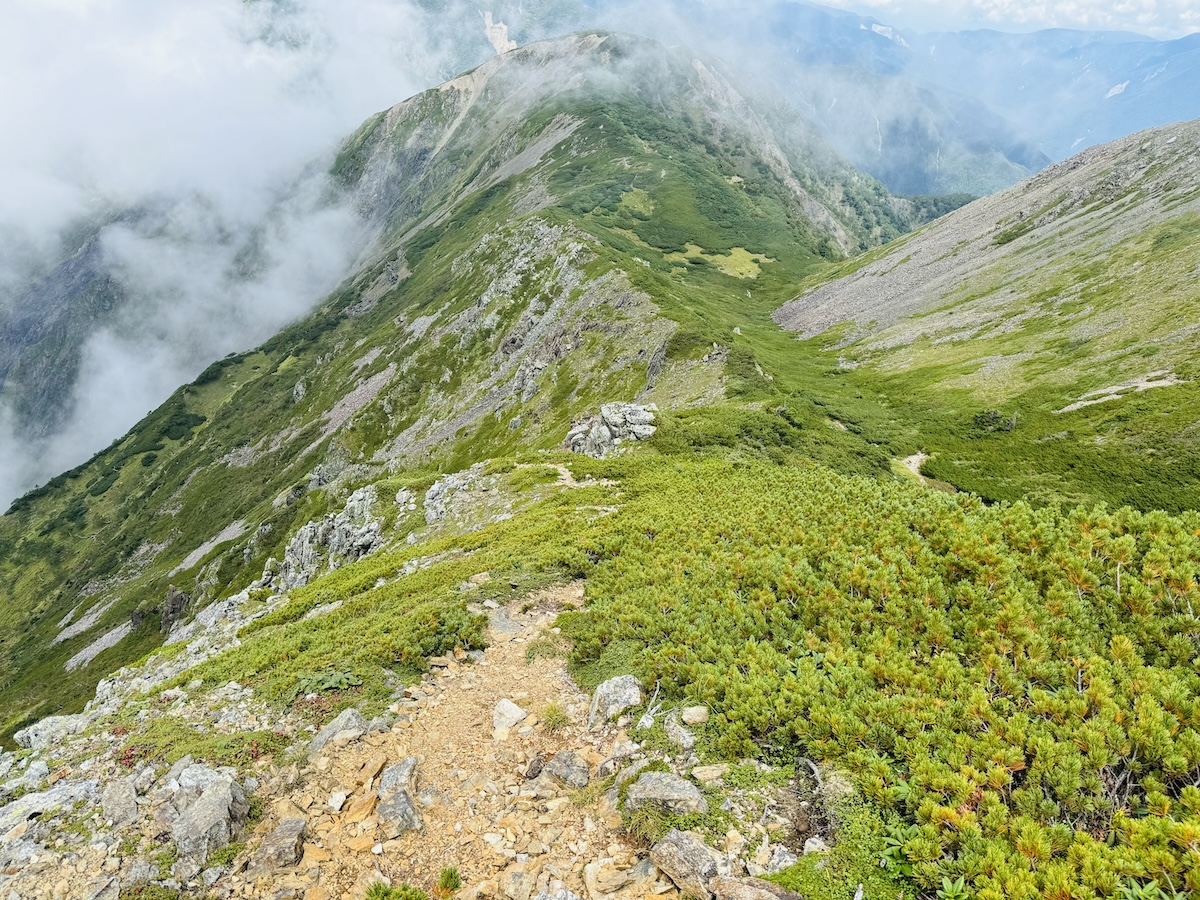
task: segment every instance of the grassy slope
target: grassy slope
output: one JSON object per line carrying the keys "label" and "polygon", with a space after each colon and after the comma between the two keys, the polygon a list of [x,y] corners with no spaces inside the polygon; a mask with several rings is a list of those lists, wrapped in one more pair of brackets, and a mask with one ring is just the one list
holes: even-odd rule
{"label": "grassy slope", "polygon": [[[787,346],[767,314],[790,293],[791,285],[837,252],[747,136],[721,124],[696,96],[684,103],[645,92],[642,87],[601,100],[561,97],[526,115],[516,136],[502,129],[505,143],[485,140],[491,121],[485,103],[468,110],[444,144],[409,181],[417,187],[387,210],[379,259],[327,299],[319,310],[255,350],[220,361],[95,459],[16,502],[0,524],[0,735],[40,716],[78,708],[102,674],[145,653],[161,640],[156,610],[173,582],[203,602],[249,585],[298,526],[329,511],[345,493],[304,489],[317,464],[361,482],[397,453],[415,471],[451,470],[489,456],[558,444],[573,417],[608,400],[632,397],[646,387],[648,361],[666,342],[667,357],[690,357],[701,344],[732,343],[731,382],[740,399],[774,396],[753,365],[761,336],[766,367]],[[866,245],[898,232],[905,224],[877,185],[835,160],[805,163],[800,145],[791,175],[827,202],[855,242]],[[389,136],[376,116],[349,142],[336,171],[348,187],[370,177],[372,160],[401,158],[416,141],[436,145],[457,112],[457,94],[433,92],[408,105],[409,114]],[[497,374],[528,328],[559,297],[570,311],[528,356],[546,361],[528,396],[500,387],[500,400],[479,387]],[[486,188],[480,178],[515,156],[567,113],[579,120],[577,130],[529,170]],[[62,673],[65,660],[136,613],[138,624],[129,638],[74,673]],[[886,460],[851,434],[831,450],[810,440],[814,457],[831,454],[852,469],[881,468]],[[394,372],[380,393],[338,429],[327,429],[328,415],[353,389]],[[105,609],[90,630],[54,646],[61,622],[75,607],[74,622],[90,609]],[[177,571],[190,553],[239,520],[244,534],[208,549],[200,561]],[[678,91],[688,90],[688,62],[667,64]],[[462,413],[462,427],[446,432],[436,420]],[[423,317],[432,321],[420,340],[407,327]],[[761,260],[745,271],[731,266],[751,252]],[[745,424],[736,416],[721,425],[736,436]],[[548,190],[553,205],[526,212]],[[684,260],[672,256],[690,245],[701,255]],[[517,264],[528,267],[515,283],[505,276]],[[482,296],[485,315],[470,319]]]}
{"label": "grassy slope", "polygon": [[[1200,262],[1200,232],[1194,180],[1180,167],[1197,127],[1193,124],[1129,139],[1117,154],[1092,160],[1052,180],[980,202],[889,247],[833,270],[832,297],[872,290],[870,272],[903,278],[916,269],[905,297],[920,296],[919,307],[897,321],[879,306],[882,323],[872,328],[870,306],[854,313],[859,323],[802,343],[797,354],[828,375],[817,390],[839,399],[862,394],[894,420],[882,429],[884,439],[931,453],[925,473],[993,499],[1029,498],[1046,504],[1092,500],[1177,511],[1200,506],[1200,476],[1193,409],[1200,408],[1194,274]],[[1141,379],[1164,382],[1156,373],[1169,373],[1181,383],[1138,391],[1131,386]],[[921,261],[942,253],[959,277],[942,281],[938,264]],[[1108,396],[1110,387],[1119,398],[1070,410],[1078,402]],[[1023,195],[1035,209],[1010,214]],[[839,368],[839,360],[849,361],[854,370]]]}

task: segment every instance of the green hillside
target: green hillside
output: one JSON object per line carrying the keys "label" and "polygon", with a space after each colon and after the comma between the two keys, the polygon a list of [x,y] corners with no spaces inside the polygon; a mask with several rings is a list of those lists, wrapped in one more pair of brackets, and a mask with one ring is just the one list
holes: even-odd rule
{"label": "green hillside", "polygon": [[[799,120],[729,81],[717,67],[645,41],[597,32],[521,49],[369,119],[344,145],[331,172],[375,235],[360,270],[309,315],[259,347],[217,362],[97,457],[15,502],[0,524],[0,738],[43,716],[81,709],[104,676],[156,650],[180,613],[172,586],[189,595],[184,620],[222,600],[265,613],[244,626],[230,650],[171,677],[195,696],[236,681],[281,711],[318,684],[355,688],[332,702],[379,714],[440,655],[481,648],[488,634],[474,601],[506,602],[545,584],[585,578],[584,600],[527,652],[566,655],[581,687],[630,672],[669,703],[703,703],[713,715],[697,732],[702,762],[766,758],[786,774],[843,772],[849,787],[834,852],[801,859],[773,877],[806,898],[892,897],[1000,898],[1182,897],[1200,889],[1199,484],[1192,433],[1197,177],[1187,164],[1200,140],[1198,125],[1179,126],[1100,149],[906,234],[953,199],[899,200],[840,160]],[[196,757],[237,764],[282,752],[280,735],[195,733],[154,712],[161,695],[134,697],[96,727],[114,738],[122,766]],[[354,505],[374,516],[371,555],[284,585],[278,575],[299,534],[312,534]],[[641,445],[602,461],[564,452],[569,429],[613,400],[657,405],[657,432]],[[731,821],[715,804],[710,813],[640,819],[644,839],[679,825],[719,841]],[[631,733],[648,748],[667,741],[659,725]],[[179,642],[157,653],[166,662],[189,651]]]}

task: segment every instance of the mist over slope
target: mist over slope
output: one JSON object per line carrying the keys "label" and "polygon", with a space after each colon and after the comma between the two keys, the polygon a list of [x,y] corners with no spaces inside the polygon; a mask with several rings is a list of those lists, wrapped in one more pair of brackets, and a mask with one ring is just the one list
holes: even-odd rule
{"label": "mist over slope", "polygon": [[[1000,189],[1089,143],[1195,114],[1195,38],[1150,43],[1134,35],[1055,31],[1021,35],[973,32],[922,35],[898,30],[867,16],[799,3],[646,4],[555,2],[493,4],[486,17],[475,6],[442,0],[360,1],[351,11],[320,2],[161,6],[126,0],[101,20],[91,7],[75,12],[23,2],[1,48],[15,70],[29,69],[31,89],[4,95],[0,114],[20,135],[0,152],[0,449],[0,503],[80,462],[217,357],[244,350],[307,311],[346,275],[368,239],[355,212],[324,177],[339,139],[374,110],[481,62],[501,48],[585,27],[632,29],[724,59],[738,77],[772,86],[846,157],[900,194],[985,193]],[[109,39],[88,39],[101,23]]]}
{"label": "mist over slope", "polygon": [[[738,379],[758,379],[751,356],[714,352],[713,339],[752,311],[759,329],[800,278],[825,261],[885,242],[917,222],[918,211],[848,165],[787,107],[761,107],[710,63],[639,38],[589,32],[520,49],[372,117],[343,145],[329,172],[369,238],[369,248],[348,278],[313,312],[250,351],[216,362],[96,458],[17,500],[0,525],[0,600],[7,730],[62,703],[77,703],[103,672],[157,645],[169,584],[181,585],[199,605],[261,577],[269,558],[283,559],[290,533],[334,502],[327,483],[418,466],[455,466],[519,448],[556,447],[575,418],[607,401],[645,395],[675,406],[723,395],[728,359]],[[121,638],[92,662],[85,650],[116,630]],[[61,668],[83,651],[88,664]]]}

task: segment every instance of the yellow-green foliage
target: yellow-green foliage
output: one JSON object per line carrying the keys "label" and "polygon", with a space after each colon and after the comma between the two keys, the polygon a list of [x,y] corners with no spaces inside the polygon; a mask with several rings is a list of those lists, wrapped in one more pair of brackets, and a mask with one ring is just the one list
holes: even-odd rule
{"label": "yellow-green foliage", "polygon": [[621,652],[643,679],[713,708],[721,746],[729,755],[751,753],[760,742],[835,763],[853,773],[872,805],[920,826],[902,848],[925,889],[961,875],[979,898],[1114,895],[1129,878],[1200,888],[1200,713],[1196,667],[1199,615],[1200,516],[1082,508],[1064,514],[1019,504],[990,506],[905,485],[841,477],[824,470],[712,462],[674,465],[638,475],[637,496],[593,538],[599,563],[589,576],[589,609],[559,619],[575,642],[573,661],[584,680],[594,681],[610,655]]}

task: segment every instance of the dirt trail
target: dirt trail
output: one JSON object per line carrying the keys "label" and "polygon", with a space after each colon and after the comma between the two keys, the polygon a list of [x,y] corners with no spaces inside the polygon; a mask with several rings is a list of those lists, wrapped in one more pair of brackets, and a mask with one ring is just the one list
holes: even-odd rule
{"label": "dirt trail", "polygon": [[[583,808],[572,802],[569,789],[524,777],[534,757],[548,759],[561,750],[574,750],[593,768],[629,739],[613,725],[592,734],[586,731],[588,699],[567,676],[562,659],[525,659],[531,642],[542,636],[560,609],[582,602],[582,582],[551,588],[490,612],[490,645],[482,661],[440,665],[400,703],[401,719],[390,732],[371,734],[341,746],[329,745],[294,784],[281,790],[256,833],[265,834],[284,818],[304,818],[309,823],[302,862],[297,869],[243,884],[243,896],[272,896],[289,887],[306,900],[357,900],[375,879],[408,883],[431,892],[443,866],[457,866],[465,889],[458,897],[500,896],[515,874],[533,884],[533,893],[566,887],[586,896],[581,876],[584,865],[600,857],[631,865],[637,856],[616,829],[620,819],[598,807]],[[419,759],[416,796],[425,827],[390,841],[374,810],[379,770],[413,755]],[[506,734],[493,730],[493,710],[502,698],[518,703],[530,716]],[[538,718],[552,702],[567,710],[571,724],[552,734]],[[347,796],[339,812],[330,807],[330,798],[340,793]],[[281,786],[297,775],[295,771],[280,773]]]}

